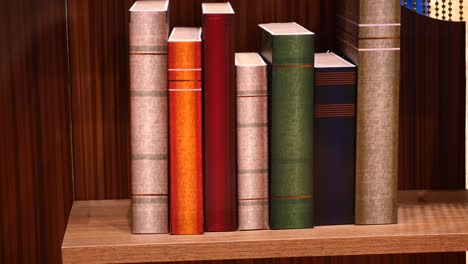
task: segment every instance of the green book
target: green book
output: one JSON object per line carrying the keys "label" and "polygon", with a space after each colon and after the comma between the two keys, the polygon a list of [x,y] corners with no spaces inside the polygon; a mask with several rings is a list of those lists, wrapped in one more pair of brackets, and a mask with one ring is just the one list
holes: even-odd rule
{"label": "green book", "polygon": [[296,23],[273,23],[269,24],[260,24],[261,34],[261,54],[268,64],[270,72],[269,87],[271,93],[270,112],[271,121],[270,134],[270,166],[271,170],[270,187],[270,228],[275,229],[306,228],[313,227],[313,141],[314,77],[314,34]]}

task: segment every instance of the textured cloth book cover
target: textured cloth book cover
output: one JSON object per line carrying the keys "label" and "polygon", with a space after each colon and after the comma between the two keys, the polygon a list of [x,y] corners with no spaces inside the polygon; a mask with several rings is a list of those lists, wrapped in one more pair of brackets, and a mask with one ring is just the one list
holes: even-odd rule
{"label": "textured cloth book cover", "polygon": [[172,234],[203,234],[203,193],[202,126],[202,93],[201,28],[174,28],[168,40],[168,65],[169,99],[170,177],[170,230]]}
{"label": "textured cloth book cover", "polygon": [[314,225],[354,224],[354,215],[355,161],[356,113],[356,67],[333,53],[315,53],[315,101],[314,136]]}
{"label": "textured cloth book cover", "polygon": [[238,190],[238,229],[243,230],[264,229],[268,229],[268,111],[267,68],[266,64],[258,53],[236,53],[235,61],[236,65],[237,109],[237,164],[238,168],[237,172]]}
{"label": "textured cloth book cover", "polygon": [[[337,27],[338,49],[358,67],[358,76],[356,140],[356,202],[355,206],[356,224],[389,224],[397,222],[398,209],[397,205],[398,153],[398,136],[400,53],[400,2],[383,0],[360,0],[356,1],[338,0],[337,19]],[[377,13],[376,10],[385,10]]]}
{"label": "textured cloth book cover", "polygon": [[167,75],[167,57],[168,15],[167,11],[168,1],[136,1],[130,10],[130,81],[131,133],[131,150],[132,158],[131,162],[132,184],[132,233],[168,233],[168,134]]}
{"label": "textured cloth book cover", "polygon": [[229,3],[203,3],[203,27],[204,85],[204,158],[205,180],[205,231],[232,231],[237,230],[236,179],[236,102],[235,75],[234,18],[235,14]]}
{"label": "textured cloth book cover", "polygon": [[271,71],[271,92],[270,169],[270,229],[304,228],[313,227],[313,139],[314,85],[314,34],[296,23],[273,23],[259,25],[261,30],[261,54],[267,62]]}

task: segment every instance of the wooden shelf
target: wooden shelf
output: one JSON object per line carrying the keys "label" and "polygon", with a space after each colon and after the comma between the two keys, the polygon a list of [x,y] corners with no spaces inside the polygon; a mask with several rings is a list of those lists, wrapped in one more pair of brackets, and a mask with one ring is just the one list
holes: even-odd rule
{"label": "wooden shelf", "polygon": [[75,202],[71,214],[62,246],[63,263],[122,263],[205,260],[290,257],[375,254],[468,251],[468,193],[464,191],[437,192],[415,191],[399,192],[399,223],[394,225],[366,226],[345,225],[341,226],[324,226],[311,229],[289,230],[241,231],[236,232],[214,233],[193,236],[155,235],[131,235],[129,226],[130,200],[82,201]]}

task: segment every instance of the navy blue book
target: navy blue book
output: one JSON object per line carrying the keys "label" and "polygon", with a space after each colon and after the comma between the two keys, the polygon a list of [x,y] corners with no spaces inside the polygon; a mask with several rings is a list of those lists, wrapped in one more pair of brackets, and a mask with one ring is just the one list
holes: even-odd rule
{"label": "navy blue book", "polygon": [[354,224],[355,202],[355,153],[356,131],[356,67],[333,53],[317,53],[315,57],[315,100],[314,127],[314,216],[314,225]]}

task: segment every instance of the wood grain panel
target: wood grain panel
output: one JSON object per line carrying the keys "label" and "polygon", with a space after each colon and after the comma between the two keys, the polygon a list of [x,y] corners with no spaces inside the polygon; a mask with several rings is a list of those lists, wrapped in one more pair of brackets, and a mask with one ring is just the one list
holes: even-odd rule
{"label": "wood grain panel", "polygon": [[400,189],[465,189],[465,33],[465,22],[450,22],[437,20],[420,15],[405,8],[401,9],[401,84],[400,88],[399,185]]}
{"label": "wood grain panel", "polygon": [[72,101],[73,136],[75,180],[75,195],[76,200],[89,199],[112,199],[129,197],[130,189],[129,108],[128,43],[129,8],[133,5],[133,0],[117,1],[70,0],[68,6]]}
{"label": "wood grain panel", "polygon": [[[302,0],[232,0],[230,2],[237,15],[236,20],[236,52],[259,51],[258,24],[262,23],[279,22],[287,22],[294,21],[304,26],[310,30],[316,33],[316,51],[325,51],[334,47],[334,22],[335,0],[322,0],[318,1]],[[171,26],[201,26],[201,2],[225,2],[225,0],[171,0],[170,4]]]}
{"label": "wood grain panel", "polygon": [[0,27],[0,184],[0,263],[61,263],[60,248],[73,197],[70,134],[70,111],[65,2],[61,0],[46,0],[38,2],[33,0],[1,1],[0,16],[2,20]]}

